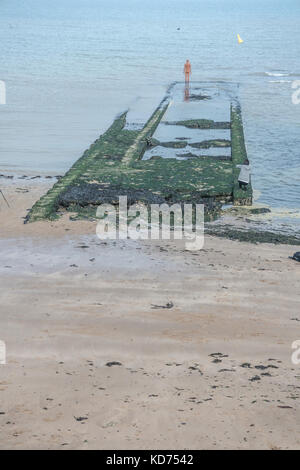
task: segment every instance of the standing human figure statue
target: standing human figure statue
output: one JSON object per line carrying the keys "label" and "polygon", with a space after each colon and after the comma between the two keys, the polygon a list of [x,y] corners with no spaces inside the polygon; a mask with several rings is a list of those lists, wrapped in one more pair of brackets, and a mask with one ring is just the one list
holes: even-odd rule
{"label": "standing human figure statue", "polygon": [[191,71],[191,64],[189,60],[187,59],[185,64],[184,66],[185,82],[188,83],[190,79]]}

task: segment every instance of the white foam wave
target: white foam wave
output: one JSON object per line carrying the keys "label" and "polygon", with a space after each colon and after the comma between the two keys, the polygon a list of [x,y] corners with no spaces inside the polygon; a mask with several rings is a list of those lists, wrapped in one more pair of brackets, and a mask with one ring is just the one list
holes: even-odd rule
{"label": "white foam wave", "polygon": [[283,77],[288,76],[291,74],[288,72],[266,72],[264,73],[268,76],[275,77]]}

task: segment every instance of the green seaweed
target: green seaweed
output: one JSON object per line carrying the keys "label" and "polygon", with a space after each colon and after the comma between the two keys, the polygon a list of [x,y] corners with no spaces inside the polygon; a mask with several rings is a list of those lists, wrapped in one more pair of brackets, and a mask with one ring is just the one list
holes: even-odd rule
{"label": "green seaweed", "polygon": [[226,148],[231,147],[231,141],[224,139],[214,139],[212,140],[208,140],[200,142],[192,143],[189,144],[191,147],[196,148],[204,149],[208,149],[212,147],[219,148]]}

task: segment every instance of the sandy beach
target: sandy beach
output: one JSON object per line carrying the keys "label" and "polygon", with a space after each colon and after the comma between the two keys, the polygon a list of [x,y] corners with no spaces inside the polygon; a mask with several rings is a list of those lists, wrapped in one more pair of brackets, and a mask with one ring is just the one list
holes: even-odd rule
{"label": "sandy beach", "polygon": [[70,221],[68,214],[54,222],[23,223],[27,210],[53,183],[22,182],[1,185],[10,207],[1,200],[1,294],[0,339],[7,344],[7,364],[0,366],[0,449],[295,449],[300,447],[299,403],[300,368],[291,361],[291,343],[299,338],[299,263],[289,259],[297,247],[265,244],[254,245],[206,236],[204,250],[189,253],[179,242],[100,241],[96,236],[95,222]]}

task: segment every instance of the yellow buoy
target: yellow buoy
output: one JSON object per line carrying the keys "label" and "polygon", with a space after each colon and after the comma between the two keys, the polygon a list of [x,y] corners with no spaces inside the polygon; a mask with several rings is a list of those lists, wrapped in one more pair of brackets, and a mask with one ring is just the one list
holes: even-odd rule
{"label": "yellow buoy", "polygon": [[242,38],[241,38],[239,34],[237,34],[238,42],[240,44],[242,44],[244,42]]}

